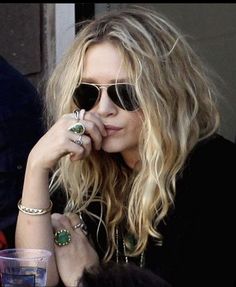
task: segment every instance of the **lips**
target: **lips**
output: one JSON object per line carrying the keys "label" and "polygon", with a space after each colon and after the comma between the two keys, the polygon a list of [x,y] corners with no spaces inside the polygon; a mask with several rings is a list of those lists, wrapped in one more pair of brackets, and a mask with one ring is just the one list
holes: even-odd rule
{"label": "lips", "polygon": [[111,135],[115,134],[121,130],[123,128],[111,125],[105,125],[105,128],[108,136]]}

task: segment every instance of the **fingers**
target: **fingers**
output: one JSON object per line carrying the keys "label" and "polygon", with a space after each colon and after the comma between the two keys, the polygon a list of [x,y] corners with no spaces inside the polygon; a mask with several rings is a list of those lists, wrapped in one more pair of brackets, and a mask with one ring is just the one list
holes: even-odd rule
{"label": "fingers", "polygon": [[69,221],[72,227],[79,223],[80,221],[81,223],[81,219],[79,215],[74,213],[66,213],[65,215]]}
{"label": "fingers", "polygon": [[72,161],[76,161],[87,157],[91,152],[92,147],[91,138],[85,135],[80,136],[76,136],[74,135],[70,141],[69,146],[70,144],[71,155],[70,153],[70,158]]}
{"label": "fingers", "polygon": [[74,147],[76,152],[78,146],[79,147],[80,147],[79,151],[83,149],[84,150],[84,154],[82,155],[87,156],[89,154],[90,154],[92,147],[92,142],[91,138],[87,135],[86,134],[80,135],[79,136],[74,134],[72,135],[70,135],[71,141],[71,142],[76,145]]}
{"label": "fingers", "polygon": [[79,121],[86,127],[86,131],[85,134],[89,135],[89,136],[92,140],[93,145],[96,150],[100,150],[102,142],[103,137],[98,127],[95,122],[90,121],[86,121],[82,120],[84,121]]}
{"label": "fingers", "polygon": [[[78,278],[80,278],[85,268],[89,268],[99,263],[99,258],[95,250],[90,243],[88,239],[81,230],[80,228],[72,228],[80,222],[81,218],[76,214],[70,213],[62,214],[55,213],[51,215],[51,219],[54,231],[54,232],[62,230],[66,234],[62,234],[64,235],[68,235],[67,231],[71,236],[71,240],[65,245],[59,245],[55,241],[55,254],[58,271],[62,280],[66,286],[77,286]],[[66,237],[58,239],[63,241]]]}
{"label": "fingers", "polygon": [[83,238],[86,237],[87,233],[87,229],[83,221],[82,217],[81,217],[74,213],[61,214],[57,213],[53,213],[51,216],[51,220],[54,232],[56,232],[64,229],[69,231],[69,234],[70,232],[72,239],[76,233],[77,236],[78,235]]}
{"label": "fingers", "polygon": [[65,214],[69,220],[71,224],[72,228],[75,232],[82,232],[86,237],[87,235],[87,227],[81,215],[78,215],[74,213],[68,213],[66,214]]}
{"label": "fingers", "polygon": [[101,120],[99,116],[97,114],[89,112],[86,112],[83,117],[83,120],[79,120],[79,121],[85,128],[85,132],[82,136],[77,134],[73,134],[70,130],[70,138],[71,140],[74,144],[84,148],[84,153],[81,148],[77,149],[77,152],[73,153],[73,155],[71,155],[71,160],[77,160],[83,158],[87,156],[91,153],[92,148],[96,148],[94,149],[99,150],[101,149],[103,137],[107,135],[104,125]]}
{"label": "fingers", "polygon": [[[76,118],[74,113],[66,114],[61,117],[45,134],[36,144],[31,151],[30,156],[31,161],[40,168],[51,170],[57,163],[61,158],[67,155],[70,155],[71,160],[80,160],[88,156],[93,148],[99,150],[102,144],[103,138],[106,134],[104,126],[101,120],[97,115],[92,113],[86,112],[84,118],[81,122],[85,127],[85,132],[81,138],[79,135],[69,130],[69,128],[78,122]],[[79,136],[81,141],[82,142],[78,142]]]}
{"label": "fingers", "polygon": [[70,232],[71,231],[73,231],[72,227],[70,223],[70,221],[64,214],[54,213],[51,216],[51,221],[53,228],[54,232],[58,231],[62,229],[66,229]]}
{"label": "fingers", "polygon": [[100,150],[102,142],[103,136],[104,138],[107,134],[103,123],[102,122],[100,118],[97,114],[90,112],[86,112],[83,117],[83,120],[80,120],[81,123],[85,125],[86,129],[86,132],[84,133],[88,134],[91,138],[94,145],[94,147],[96,150]]}
{"label": "fingers", "polygon": [[[104,137],[107,135],[107,134],[103,123],[101,119],[98,114],[90,112],[86,112],[84,115],[84,120],[89,121],[87,122],[91,122],[95,124],[99,131],[103,138]],[[91,126],[91,129],[93,129],[93,126]]]}

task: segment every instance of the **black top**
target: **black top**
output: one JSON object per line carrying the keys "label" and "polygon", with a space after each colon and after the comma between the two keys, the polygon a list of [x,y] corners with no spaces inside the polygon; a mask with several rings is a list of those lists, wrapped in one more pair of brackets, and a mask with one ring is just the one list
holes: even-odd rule
{"label": "black top", "polygon": [[[203,141],[196,146],[187,159],[185,168],[177,180],[175,205],[170,211],[165,221],[161,223],[160,227],[163,237],[163,246],[157,246],[151,237],[145,252],[145,267],[151,270],[166,280],[174,286],[189,287],[216,286],[233,287],[236,282],[235,253],[236,239],[234,234],[236,209],[235,206],[235,183],[236,145],[227,140],[221,136],[217,135]],[[104,250],[106,242],[105,232],[102,227],[99,234],[98,243],[96,236],[97,223],[86,216],[85,220],[88,226],[89,231],[95,244],[96,250],[101,258],[104,254]],[[92,206],[93,211],[98,207]],[[139,262],[139,258],[135,261]]]}

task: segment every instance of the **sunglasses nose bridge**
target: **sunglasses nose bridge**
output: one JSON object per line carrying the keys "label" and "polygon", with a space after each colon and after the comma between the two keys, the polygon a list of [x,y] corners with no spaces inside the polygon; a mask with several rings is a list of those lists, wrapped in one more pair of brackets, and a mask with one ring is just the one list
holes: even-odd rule
{"label": "sunglasses nose bridge", "polygon": [[100,91],[101,92],[103,91],[101,90],[105,90],[103,89],[107,90],[108,86],[98,86],[98,88]]}
{"label": "sunglasses nose bridge", "polygon": [[106,91],[107,94],[107,90],[109,86],[104,86],[100,85],[102,86],[97,86],[99,91],[99,97],[101,97],[103,91]]}

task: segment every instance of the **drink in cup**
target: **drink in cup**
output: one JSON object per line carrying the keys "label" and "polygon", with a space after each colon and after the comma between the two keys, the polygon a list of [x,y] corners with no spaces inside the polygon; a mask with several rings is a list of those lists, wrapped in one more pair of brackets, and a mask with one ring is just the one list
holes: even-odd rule
{"label": "drink in cup", "polygon": [[19,286],[24,287],[46,287],[47,272],[48,260],[51,255],[51,251],[40,249],[6,249],[0,251],[0,278],[2,287],[15,287]]}

